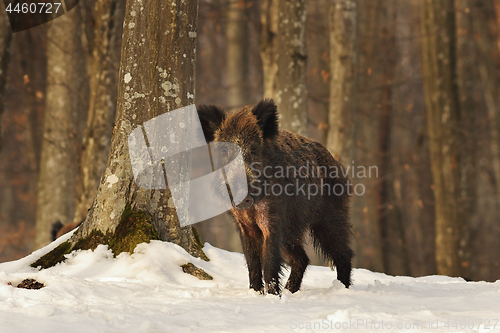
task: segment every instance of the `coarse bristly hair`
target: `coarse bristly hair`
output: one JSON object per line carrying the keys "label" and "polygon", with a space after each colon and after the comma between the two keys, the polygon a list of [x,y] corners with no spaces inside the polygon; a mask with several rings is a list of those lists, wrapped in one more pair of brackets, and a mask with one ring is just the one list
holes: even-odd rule
{"label": "coarse bristly hair", "polygon": [[[351,262],[354,253],[350,247],[351,234],[349,216],[349,199],[348,191],[337,194],[329,193],[322,195],[306,196],[299,192],[295,195],[269,194],[264,193],[266,183],[283,188],[295,183],[299,188],[310,185],[351,188],[347,176],[326,177],[323,171],[320,177],[314,176],[300,177],[295,173],[282,176],[262,172],[265,168],[273,170],[279,167],[297,169],[306,165],[328,168],[341,166],[324,146],[305,137],[279,129],[277,107],[272,99],[264,99],[253,107],[245,107],[236,112],[228,113],[216,106],[198,106],[198,112],[206,142],[230,142],[239,146],[244,160],[248,183],[249,193],[243,202],[232,208],[231,213],[237,223],[249,272],[250,288],[262,293],[281,294],[281,285],[282,269],[285,262],[291,266],[291,273],[285,287],[293,293],[299,290],[309,261],[303,247],[304,236],[308,231],[313,239],[313,243],[329,262],[337,266],[337,278],[348,288],[351,283]],[[226,175],[230,182],[231,173]]]}

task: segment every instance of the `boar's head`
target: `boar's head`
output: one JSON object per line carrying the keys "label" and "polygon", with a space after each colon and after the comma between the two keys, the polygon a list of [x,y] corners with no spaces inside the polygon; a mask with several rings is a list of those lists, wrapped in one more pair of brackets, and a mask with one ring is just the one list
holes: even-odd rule
{"label": "boar's head", "polygon": [[[205,138],[207,142],[230,143],[234,144],[239,147],[244,161],[247,180],[250,188],[250,182],[256,179],[256,170],[259,170],[266,163],[263,160],[263,152],[269,146],[267,143],[278,135],[278,119],[277,108],[273,100],[266,99],[261,101],[252,108],[247,106],[238,111],[231,113],[224,112],[221,108],[211,105],[201,105],[197,107],[200,120]],[[223,161],[227,162],[233,158],[235,153],[229,151],[223,145],[219,153]],[[236,208],[246,209],[252,206],[254,202],[253,198],[249,196]],[[228,171],[227,177],[230,182],[233,175]]]}

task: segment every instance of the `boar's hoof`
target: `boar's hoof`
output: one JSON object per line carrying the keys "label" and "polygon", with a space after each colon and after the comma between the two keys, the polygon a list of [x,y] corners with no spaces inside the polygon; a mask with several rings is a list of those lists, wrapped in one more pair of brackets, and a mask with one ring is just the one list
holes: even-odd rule
{"label": "boar's hoof", "polygon": [[243,210],[248,209],[253,206],[254,202],[254,199],[249,195],[245,197],[242,202],[237,205],[236,206],[237,209]]}

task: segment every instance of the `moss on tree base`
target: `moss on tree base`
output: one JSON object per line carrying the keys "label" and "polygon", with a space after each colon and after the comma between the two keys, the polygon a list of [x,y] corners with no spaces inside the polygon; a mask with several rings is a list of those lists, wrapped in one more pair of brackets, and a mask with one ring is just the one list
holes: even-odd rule
{"label": "moss on tree base", "polygon": [[[134,211],[128,204],[123,212],[119,223],[114,232],[108,232],[105,234],[98,230],[92,230],[88,236],[80,239],[73,245],[70,241],[66,241],[30,265],[30,267],[44,269],[52,267],[66,259],[66,255],[76,250],[95,250],[99,244],[107,244],[112,251],[115,257],[123,252],[129,252],[131,255],[137,245],[144,242],[148,243],[152,240],[159,240],[158,234],[152,226],[150,222],[150,216],[144,211]],[[202,280],[213,280],[212,276],[191,263],[188,263],[181,266],[184,272],[192,275]],[[204,261],[210,261],[201,247],[203,247],[200,236],[197,230],[193,227],[194,244],[197,249],[200,256]]]}
{"label": "moss on tree base", "polygon": [[203,244],[201,240],[201,237],[197,229],[193,226],[192,227],[193,234],[194,240],[194,245],[197,251],[198,256],[205,261],[210,261],[210,260],[203,250]]}
{"label": "moss on tree base", "polygon": [[73,246],[69,240],[63,243],[30,265],[31,267],[44,269],[52,267],[66,259],[65,255],[77,250],[95,250],[99,244],[107,244],[112,251],[115,257],[122,252],[129,252],[131,255],[137,245],[144,242],[148,243],[152,240],[159,240],[158,235],[150,223],[149,215],[143,211],[135,211],[131,209],[130,205],[127,205],[123,212],[119,223],[114,232],[108,232],[105,234],[98,230],[92,230],[88,236],[78,240]]}
{"label": "moss on tree base", "polygon": [[66,241],[45,255],[40,258],[32,264],[30,266],[35,268],[40,267],[44,269],[51,267],[65,260],[65,255],[71,252],[72,247],[70,242]]}
{"label": "moss on tree base", "polygon": [[159,236],[152,226],[150,220],[150,216],[145,212],[141,210],[135,211],[131,209],[130,205],[127,205],[122,214],[120,222],[114,233],[107,237],[107,243],[110,249],[112,250],[115,257],[122,252],[129,252],[131,255],[137,245],[144,242],[148,243],[152,240],[159,240]]}

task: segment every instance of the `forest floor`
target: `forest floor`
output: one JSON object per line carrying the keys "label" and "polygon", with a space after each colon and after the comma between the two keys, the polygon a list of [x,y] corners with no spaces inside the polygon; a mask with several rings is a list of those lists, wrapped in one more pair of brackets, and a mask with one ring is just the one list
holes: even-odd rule
{"label": "forest floor", "polygon": [[[353,270],[353,286],[347,290],[335,278],[337,274],[326,267],[309,266],[301,290],[293,295],[286,290],[281,298],[271,295],[263,296],[248,289],[248,280],[244,257],[240,254],[225,251],[206,244],[204,250],[212,261],[206,262],[192,257],[181,248],[170,243],[154,241],[149,244],[140,244],[133,255],[123,253],[115,258],[107,247],[101,245],[94,251],[81,251],[70,254],[65,262],[41,271],[28,266],[38,258],[69,238],[68,234],[51,244],[20,260],[0,264],[0,332],[86,332],[345,332],[500,332],[500,280],[494,283],[480,282],[467,282],[462,279],[443,276],[412,277],[395,277],[360,269]],[[191,262],[213,276],[214,280],[204,281],[182,272],[180,265]],[[33,279],[45,285],[42,289],[35,290],[16,288],[24,279]]]}

